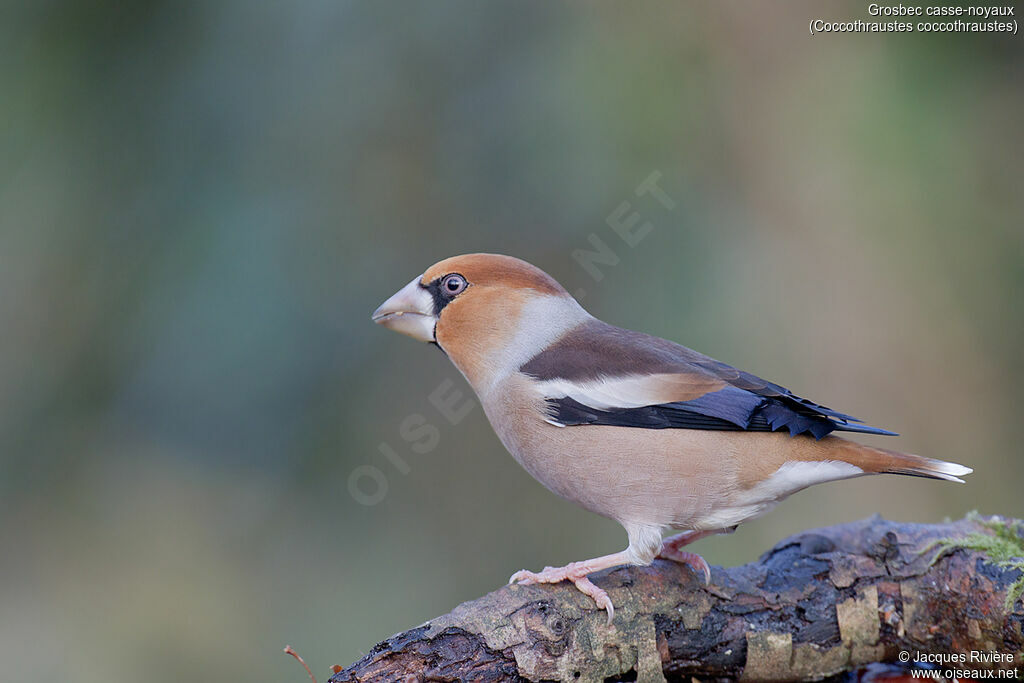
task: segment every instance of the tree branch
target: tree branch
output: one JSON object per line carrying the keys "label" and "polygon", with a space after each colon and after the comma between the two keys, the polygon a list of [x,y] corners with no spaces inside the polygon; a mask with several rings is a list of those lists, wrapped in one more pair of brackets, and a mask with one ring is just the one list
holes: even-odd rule
{"label": "tree branch", "polygon": [[606,614],[570,585],[508,586],[456,608],[450,613],[377,644],[365,658],[331,677],[331,682],[568,680],[573,681],[673,681],[701,677],[807,680],[818,679],[875,662],[897,662],[899,653],[969,653],[973,650],[1013,653],[1015,662],[972,662],[967,668],[1024,668],[1024,606],[1019,599],[1006,609],[1007,590],[1021,575],[1020,568],[995,564],[980,552],[964,549],[947,550],[933,565],[937,541],[990,531],[973,518],[940,525],[899,524],[876,517],[858,522],[808,531],[786,539],[751,564],[732,568],[714,568],[712,584],[705,587],[688,568],[661,559],[649,567],[622,567],[592,575],[596,583],[608,591],[616,607],[614,624],[606,626]]}

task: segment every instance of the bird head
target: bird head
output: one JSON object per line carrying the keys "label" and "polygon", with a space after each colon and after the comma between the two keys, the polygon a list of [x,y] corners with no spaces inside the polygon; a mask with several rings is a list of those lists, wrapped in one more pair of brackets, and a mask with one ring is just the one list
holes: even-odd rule
{"label": "bird head", "polygon": [[474,386],[495,379],[502,373],[516,368],[568,329],[580,323],[588,315],[562,286],[540,269],[519,259],[497,254],[468,254],[445,259],[433,265],[383,303],[371,316],[374,322],[421,341],[435,343],[447,354]]}

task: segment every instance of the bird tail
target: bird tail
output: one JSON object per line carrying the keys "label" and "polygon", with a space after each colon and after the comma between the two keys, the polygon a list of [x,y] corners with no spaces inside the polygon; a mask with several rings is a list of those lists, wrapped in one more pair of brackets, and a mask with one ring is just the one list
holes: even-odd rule
{"label": "bird tail", "polygon": [[843,439],[844,443],[837,454],[843,461],[856,466],[868,473],[889,473],[930,478],[965,483],[960,477],[972,473],[972,468],[955,463],[868,446]]}

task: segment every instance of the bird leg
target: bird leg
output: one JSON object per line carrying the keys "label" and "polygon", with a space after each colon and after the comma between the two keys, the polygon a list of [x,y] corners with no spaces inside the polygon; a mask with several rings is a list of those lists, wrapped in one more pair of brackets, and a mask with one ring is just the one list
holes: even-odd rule
{"label": "bird leg", "polygon": [[675,561],[679,563],[686,564],[696,571],[702,572],[705,580],[705,584],[710,584],[711,578],[711,572],[708,563],[698,554],[681,551],[682,547],[707,536],[722,533],[731,533],[736,527],[726,529],[708,530],[694,530],[686,531],[664,539],[658,557]]}
{"label": "bird leg", "polygon": [[614,615],[614,607],[606,591],[598,587],[590,581],[587,575],[600,570],[616,566],[636,563],[635,558],[628,550],[579,562],[573,562],[563,567],[547,567],[542,571],[537,573],[522,569],[510,577],[509,582],[524,585],[543,583],[558,583],[564,580],[570,581],[583,593],[591,597],[599,607],[608,611],[608,623],[610,624]]}

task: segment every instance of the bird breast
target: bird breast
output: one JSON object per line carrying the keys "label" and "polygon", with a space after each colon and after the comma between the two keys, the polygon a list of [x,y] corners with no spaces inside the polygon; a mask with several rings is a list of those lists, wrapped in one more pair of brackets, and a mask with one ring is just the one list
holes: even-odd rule
{"label": "bird breast", "polygon": [[650,430],[603,426],[560,427],[547,422],[544,401],[531,385],[535,381],[522,374],[501,381],[482,401],[486,413],[501,441],[519,463],[536,479],[553,492],[590,510],[624,523],[675,525],[697,518],[709,511],[716,495],[735,488],[737,479],[730,466],[731,458],[713,445],[701,443],[698,432],[690,430]]}

